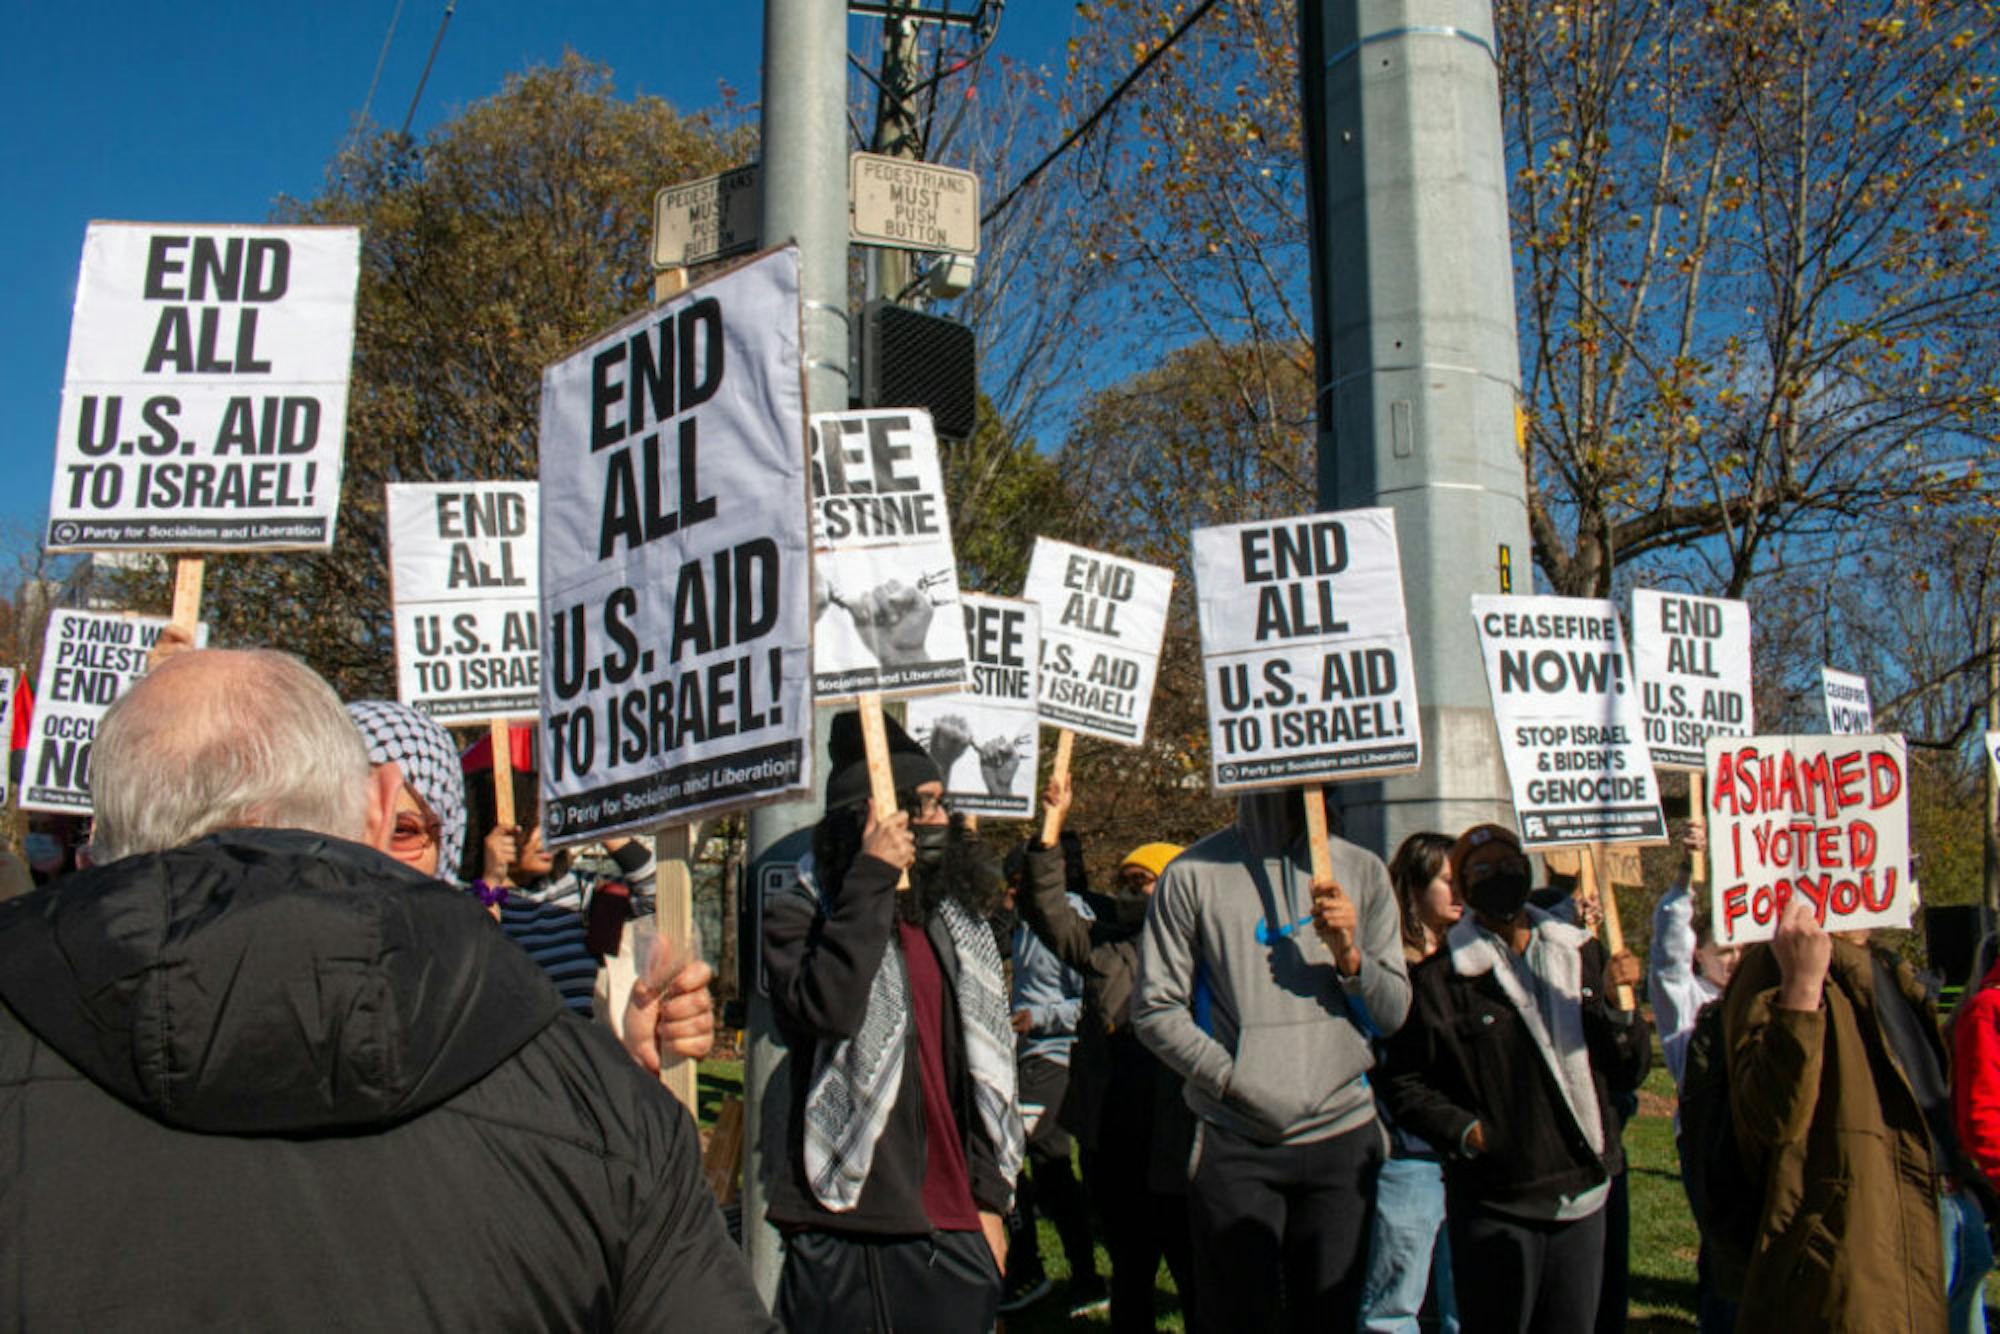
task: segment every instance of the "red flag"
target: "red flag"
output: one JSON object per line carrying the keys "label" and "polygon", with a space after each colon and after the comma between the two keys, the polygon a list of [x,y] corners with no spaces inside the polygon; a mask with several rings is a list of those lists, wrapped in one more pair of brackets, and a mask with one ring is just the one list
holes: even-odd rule
{"label": "red flag", "polygon": [[28,747],[32,732],[32,719],[34,700],[25,669],[17,672],[12,708],[13,720],[10,751],[25,751]]}

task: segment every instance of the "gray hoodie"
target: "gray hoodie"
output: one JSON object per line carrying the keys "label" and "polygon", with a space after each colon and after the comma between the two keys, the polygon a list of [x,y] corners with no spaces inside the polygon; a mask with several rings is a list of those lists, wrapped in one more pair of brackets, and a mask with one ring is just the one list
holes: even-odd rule
{"label": "gray hoodie", "polygon": [[1366,1074],[1374,1062],[1370,1039],[1394,1032],[1404,1021],[1411,995],[1402,948],[1398,909],[1383,862],[1367,851],[1340,838],[1330,838],[1334,877],[1358,910],[1361,966],[1355,978],[1340,978],[1328,949],[1309,921],[1311,875],[1300,801],[1296,791],[1258,793],[1239,799],[1237,823],[1194,844],[1165,868],[1150,905],[1141,944],[1139,985],[1133,1020],[1139,1038],[1186,1081],[1185,1099],[1201,1118],[1262,1143],[1303,1143],[1328,1138],[1367,1123],[1376,1113]]}

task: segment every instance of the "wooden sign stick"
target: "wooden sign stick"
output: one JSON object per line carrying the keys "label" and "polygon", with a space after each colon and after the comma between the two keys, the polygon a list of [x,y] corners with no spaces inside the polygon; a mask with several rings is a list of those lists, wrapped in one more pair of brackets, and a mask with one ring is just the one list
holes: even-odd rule
{"label": "wooden sign stick", "polygon": [[[1689,774],[1690,813],[1691,817],[1702,821],[1705,828],[1705,772],[1695,771]],[[1690,851],[1689,885],[1706,884],[1705,848],[1695,848]]]}
{"label": "wooden sign stick", "polygon": [[[881,695],[876,692],[863,692],[857,702],[870,781],[870,792],[876,812],[883,816],[899,807],[883,718]],[[908,890],[910,882],[906,869],[899,877],[898,890]]]}
{"label": "wooden sign stick", "polygon": [[1341,889],[1332,871],[1329,841],[1328,821],[1323,787],[1313,785],[1303,790],[1312,882],[1313,886],[1328,885]]}
{"label": "wooden sign stick", "polygon": [[[692,861],[695,827],[683,824],[661,828],[656,839],[656,926],[660,943],[685,958],[692,957],[693,926],[692,905]],[[687,1109],[691,1116],[697,1115],[697,1067],[693,1060],[683,1060],[662,1066],[661,1082]]]}
{"label": "wooden sign stick", "polygon": [[500,826],[512,827],[516,824],[511,749],[510,722],[504,719],[494,719],[489,724],[493,759],[492,778],[494,789],[496,820]]}
{"label": "wooden sign stick", "polygon": [[204,557],[176,557],[171,620],[173,626],[193,636],[200,618],[205,562]]}
{"label": "wooden sign stick", "polygon": [[[1051,770],[1051,782],[1069,780],[1075,736],[1073,731],[1062,727],[1057,734],[1057,743]],[[1062,811],[1050,810],[1045,812],[1040,834],[1040,844],[1044,847],[1055,847],[1063,828],[1064,819]]]}
{"label": "wooden sign stick", "polygon": [[[1581,878],[1579,892],[1584,899],[1598,898],[1602,909],[1606,946],[1611,955],[1615,955],[1625,952],[1619,919],[1614,887],[1606,883],[1600,896],[1596,873],[1597,849],[1594,845],[1583,850],[1579,866]],[[1616,1003],[1619,1009],[1629,1011],[1634,1010],[1635,1000],[1631,986],[1620,984],[1616,991]]]}

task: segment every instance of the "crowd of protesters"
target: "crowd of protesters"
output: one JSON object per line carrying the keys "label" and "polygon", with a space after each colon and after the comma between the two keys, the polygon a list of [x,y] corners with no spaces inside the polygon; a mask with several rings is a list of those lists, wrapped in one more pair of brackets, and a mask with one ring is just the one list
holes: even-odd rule
{"label": "crowd of protesters", "polygon": [[[938,765],[890,719],[886,724],[897,809],[877,809],[856,715],[834,720],[822,815],[794,882],[764,905],[763,965],[791,1076],[769,1140],[768,1219],[783,1236],[783,1272],[768,1314],[704,1181],[693,1120],[657,1083],[661,1067],[707,1055],[715,1028],[706,964],[643,970],[630,998],[606,1002],[598,968],[653,905],[653,858],[642,842],[612,841],[597,869],[541,847],[531,734],[509,737],[518,824],[495,814],[491,741],[464,754],[437,723],[397,703],[340,701],[293,657],[173,645],[103,719],[90,766],[94,821],[86,840],[43,829],[0,867],[0,1327],[349,1326],[981,1331],[1037,1305],[1107,1306],[1114,1330],[1153,1329],[1163,1261],[1190,1329],[1597,1331],[1624,1327],[1628,1239],[1623,1132],[1657,1043],[1676,1088],[1681,1171],[1701,1235],[1697,1293],[1701,1329],[1980,1330],[2000,1159],[2000,964],[1976,984],[1946,1030],[1909,963],[1860,932],[1830,933],[1794,898],[1768,944],[1719,946],[1690,870],[1704,831],[1688,822],[1681,873],[1656,906],[1648,966],[1598,943],[1589,904],[1546,888],[1512,829],[1413,834],[1389,862],[1333,835],[1329,875],[1313,875],[1303,790],[1246,795],[1232,824],[1185,848],[1153,841],[1125,853],[1110,885],[1091,886],[1074,834],[1009,854],[947,808]],[[1055,1295],[1036,1219],[1052,1222],[1068,1283]],[[1043,795],[1055,830],[1072,802],[1061,777]]]}

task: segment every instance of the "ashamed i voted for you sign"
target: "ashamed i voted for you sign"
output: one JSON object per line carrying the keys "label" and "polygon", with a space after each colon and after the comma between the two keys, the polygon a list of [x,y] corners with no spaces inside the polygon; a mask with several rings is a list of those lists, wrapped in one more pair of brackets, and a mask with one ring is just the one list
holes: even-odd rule
{"label": "ashamed i voted for you sign", "polygon": [[1667,832],[1617,610],[1611,601],[1540,596],[1474,595],[1471,605],[1522,841],[1529,848],[1576,844],[1664,842]]}
{"label": "ashamed i voted for you sign", "polygon": [[359,263],[359,230],[352,227],[95,223],[86,232],[63,389],[46,545],[55,550],[325,549],[332,546],[341,478]]}
{"label": "ashamed i voted for you sign", "polygon": [[813,592],[813,690],[818,702],[848,702],[865,693],[897,696],[963,690],[968,680],[956,568],[935,431],[929,413],[915,408],[815,414],[810,425],[814,539]]}
{"label": "ashamed i voted for you sign", "polygon": [[971,666],[971,688],[963,693],[912,698],[907,705],[907,730],[925,749],[944,775],[945,795],[956,811],[987,817],[1025,819],[1033,815],[1038,768],[1039,723],[1036,705],[1040,646],[1040,607],[1028,601],[966,594],[962,598],[965,650]]}
{"label": "ashamed i voted for you sign", "polygon": [[[146,673],[147,655],[169,622],[164,618],[59,609],[51,611],[41,662],[31,736],[25,760],[19,804],[22,810],[89,815],[92,809],[89,782],[90,754],[97,726],[112,703]],[[207,625],[196,626],[196,647],[206,646]]]}
{"label": "ashamed i voted for you sign", "polygon": [[1909,871],[1907,749],[1903,737],[1891,735],[1839,736],[1807,735],[1710,739],[1706,748],[1706,802],[1712,919],[1717,944],[1743,944],[1771,938],[1786,903],[1794,893],[1805,896],[1826,930],[1908,926],[1916,904]]}
{"label": "ashamed i voted for you sign", "polygon": [[532,716],[540,709],[539,506],[536,482],[469,482],[429,484],[390,484],[386,489],[399,698],[412,707],[442,721],[469,722]]}
{"label": "ashamed i voted for you sign", "polygon": [[1042,607],[1042,649],[1038,712],[1043,723],[1133,746],[1144,741],[1174,577],[1169,569],[1039,536],[1033,548],[1022,595]]}
{"label": "ashamed i voted for you sign", "polygon": [[549,844],[562,845],[780,798],[810,788],[810,527],[805,456],[798,251],[789,246],[765,254],[616,326],[544,371],[540,424],[542,665],[542,825]]}
{"label": "ashamed i voted for you sign", "polygon": [[1421,762],[1416,695],[1393,511],[1377,508],[1196,529],[1192,537],[1215,790],[1408,772]]}
{"label": "ashamed i voted for you sign", "polygon": [[1754,731],[1750,610],[1746,602],[1637,589],[1633,593],[1632,648],[1639,682],[1644,733],[1654,767],[1699,770],[1703,762],[1703,745],[1709,736],[1748,736]]}

